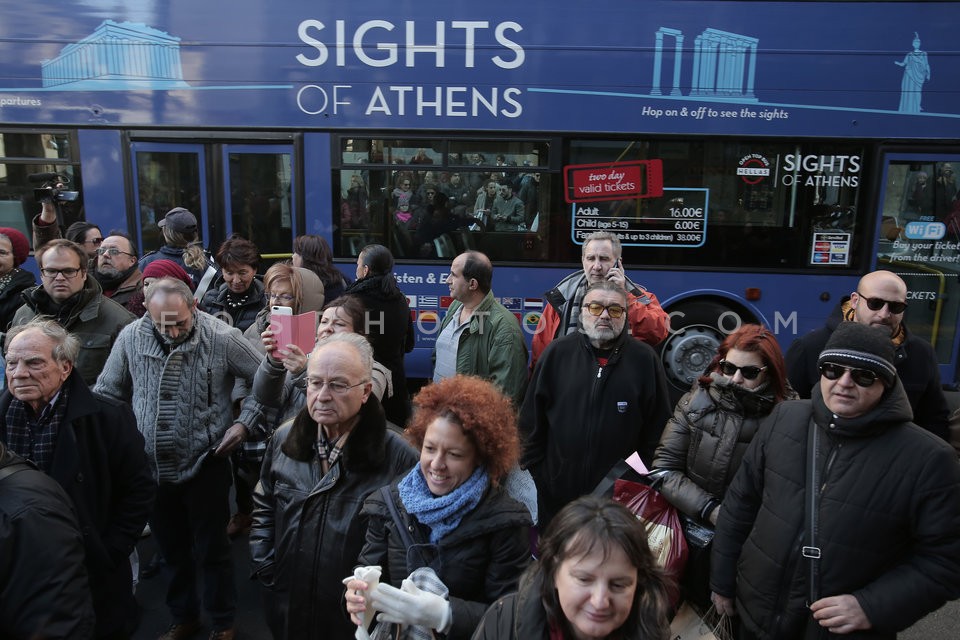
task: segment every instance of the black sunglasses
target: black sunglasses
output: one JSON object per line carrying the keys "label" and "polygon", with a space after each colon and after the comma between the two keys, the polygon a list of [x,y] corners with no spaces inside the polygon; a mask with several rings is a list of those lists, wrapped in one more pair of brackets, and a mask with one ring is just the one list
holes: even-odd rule
{"label": "black sunglasses", "polygon": [[907,307],[907,302],[891,301],[875,297],[867,297],[859,292],[856,293],[866,302],[868,308],[873,311],[880,311],[884,305],[887,305],[890,313],[895,314],[903,313]]}
{"label": "black sunglasses", "polygon": [[727,376],[734,376],[738,370],[745,380],[753,380],[757,378],[763,370],[767,368],[766,366],[758,367],[754,365],[738,366],[723,359],[719,363],[719,368],[722,373]]}
{"label": "black sunglasses", "polygon": [[836,380],[842,377],[846,371],[850,371],[851,377],[855,384],[862,387],[871,387],[878,378],[878,374],[871,370],[844,366],[839,364],[826,362],[820,365],[820,369],[821,375],[829,380]]}

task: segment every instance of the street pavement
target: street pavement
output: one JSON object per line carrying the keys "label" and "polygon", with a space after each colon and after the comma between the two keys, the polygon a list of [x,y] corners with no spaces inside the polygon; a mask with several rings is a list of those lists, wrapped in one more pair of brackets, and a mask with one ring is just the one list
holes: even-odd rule
{"label": "street pavement", "polygon": [[[246,640],[271,640],[271,635],[264,621],[260,596],[259,581],[249,579],[250,566],[247,536],[241,536],[232,542],[238,600],[236,620],[237,637]],[[171,621],[165,602],[165,591],[168,577],[163,572],[150,579],[140,581],[136,595],[142,609],[142,617],[140,625],[133,640],[155,640],[169,628]],[[145,566],[152,558],[155,548],[153,537],[142,538],[138,546],[141,566]],[[195,635],[197,639],[206,638],[210,631],[209,620],[204,619],[204,631]]]}

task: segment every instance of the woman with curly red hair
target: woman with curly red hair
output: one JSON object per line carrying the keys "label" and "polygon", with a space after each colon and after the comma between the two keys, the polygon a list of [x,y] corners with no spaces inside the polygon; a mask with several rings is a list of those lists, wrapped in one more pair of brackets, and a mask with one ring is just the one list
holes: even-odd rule
{"label": "woman with curly red hair", "polygon": [[[470,637],[490,602],[517,589],[518,579],[530,561],[529,542],[530,515],[527,508],[509,496],[500,484],[517,464],[520,449],[515,412],[511,402],[495,385],[477,377],[458,375],[425,387],[414,399],[414,413],[405,434],[420,451],[420,462],[403,478],[367,499],[361,514],[368,518],[366,542],[357,563],[361,568],[347,582],[346,608],[355,624],[362,624],[367,608],[380,612],[378,633],[393,631],[391,625],[401,624],[404,632],[411,626],[444,634],[451,640]],[[359,578],[373,565],[382,568],[379,585]]]}

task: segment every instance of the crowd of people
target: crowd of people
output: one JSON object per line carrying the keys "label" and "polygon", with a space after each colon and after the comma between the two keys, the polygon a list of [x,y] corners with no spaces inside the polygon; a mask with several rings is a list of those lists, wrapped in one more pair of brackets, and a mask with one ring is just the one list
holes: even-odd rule
{"label": "crowd of people", "polygon": [[[33,222],[41,284],[21,268],[30,248],[23,233],[0,227],[0,301],[6,384],[0,406],[0,638],[130,638],[138,626],[133,555],[145,526],[155,536],[171,625],[159,640],[186,640],[208,627],[211,640],[236,638],[236,583],[229,539],[248,535],[252,574],[262,587],[262,615],[274,639],[421,638],[668,639],[677,585],[654,558],[644,526],[632,512],[596,488],[616,465],[636,453],[650,472],[647,479],[701,535],[678,581],[682,600],[705,616],[710,608],[735,620],[738,639],[806,639],[836,634],[887,639],[960,593],[960,465],[947,440],[947,409],[931,348],[905,326],[906,285],[888,270],[866,274],[820,330],[799,338],[785,355],[768,328],[746,323],[727,336],[700,377],[674,406],[655,346],[666,337],[670,323],[655,294],[627,278],[616,234],[595,232],[582,245],[582,267],[549,291],[530,354],[515,317],[493,297],[494,265],[485,254],[470,250],[453,258],[446,283],[453,301],[437,333],[433,379],[411,397],[402,363],[415,341],[409,305],[393,274],[393,255],[382,245],[367,245],[358,255],[354,280],[337,270],[324,237],[297,237],[290,262],[273,263],[263,274],[256,242],[234,235],[210,254],[199,247],[195,215],[173,208],[160,223],[166,245],[141,258],[127,235],[90,226],[62,239],[46,208]],[[287,341],[277,315],[315,317],[315,336]]]}

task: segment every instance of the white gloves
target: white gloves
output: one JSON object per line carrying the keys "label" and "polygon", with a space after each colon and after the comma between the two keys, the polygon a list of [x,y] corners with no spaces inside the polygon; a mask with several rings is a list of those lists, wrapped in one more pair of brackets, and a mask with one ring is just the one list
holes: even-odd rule
{"label": "white gloves", "polygon": [[378,621],[414,626],[422,626],[445,634],[452,622],[452,612],[449,602],[441,596],[421,590],[409,579],[404,579],[400,590],[386,583],[380,583],[376,591],[370,593],[370,601],[375,609],[382,613],[378,616]]}
{"label": "white gloves", "polygon": [[[379,587],[379,582],[381,575],[381,566],[362,566],[355,568],[353,575],[347,577],[342,580],[349,590],[353,581],[361,581],[367,584],[368,588],[364,591],[358,591],[356,595],[361,595],[367,601],[362,612],[358,611],[351,602],[351,594],[347,593],[347,611],[361,619],[362,623],[358,627],[355,637],[359,640],[367,640],[369,636],[366,630],[372,621],[376,611],[370,600],[372,594],[376,592]],[[364,600],[357,599],[361,604]]]}

